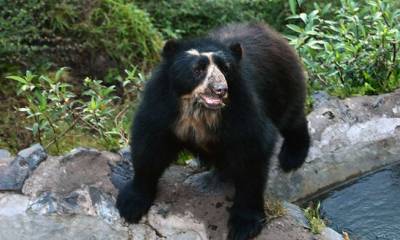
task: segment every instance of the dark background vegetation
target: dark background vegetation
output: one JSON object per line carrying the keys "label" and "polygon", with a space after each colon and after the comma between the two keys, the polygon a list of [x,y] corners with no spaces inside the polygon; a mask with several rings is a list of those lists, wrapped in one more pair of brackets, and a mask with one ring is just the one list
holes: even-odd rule
{"label": "dark background vegetation", "polygon": [[[159,1],[131,0],[2,0],[0,4],[0,148],[6,148],[15,152],[35,142],[41,142],[51,153],[58,154],[79,145],[105,148],[112,150],[127,144],[129,123],[146,77],[159,59],[159,53],[164,41],[168,39],[203,35],[211,28],[231,22],[260,21],[266,22],[286,36],[302,58],[309,80],[309,94],[322,90],[341,97],[389,92],[400,86],[399,46],[400,32],[400,3],[395,0],[338,0],[334,1],[278,0],[166,0]],[[312,110],[312,100],[308,99],[308,110]]]}

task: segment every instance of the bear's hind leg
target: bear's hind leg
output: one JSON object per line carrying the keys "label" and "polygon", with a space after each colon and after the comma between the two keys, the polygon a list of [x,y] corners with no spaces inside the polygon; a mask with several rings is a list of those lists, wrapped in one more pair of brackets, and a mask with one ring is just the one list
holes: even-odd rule
{"label": "bear's hind leg", "polygon": [[264,212],[264,202],[263,197],[265,177],[265,172],[261,169],[257,170],[253,169],[247,171],[241,168],[241,174],[234,177],[235,192],[234,203],[230,210],[230,215],[228,223],[229,229],[228,240],[244,240],[253,238],[259,234],[263,228],[266,222],[266,216]]}
{"label": "bear's hind leg", "polygon": [[254,238],[261,232],[266,222],[266,215],[264,211],[264,190],[267,177],[270,155],[271,155],[275,138],[273,136],[269,139],[247,137],[245,142],[238,142],[238,144],[228,148],[227,153],[228,156],[225,161],[228,172],[229,171],[235,186],[235,193],[232,206],[229,211],[230,213],[228,224],[229,227],[228,240],[245,240]]}
{"label": "bear's hind leg", "polygon": [[310,137],[308,132],[307,121],[305,117],[301,117],[301,119],[297,120],[294,124],[286,128],[281,130],[281,133],[284,138],[284,141],[279,154],[279,160],[281,168],[286,172],[292,171],[297,169],[302,166],[307,156],[310,144]]}

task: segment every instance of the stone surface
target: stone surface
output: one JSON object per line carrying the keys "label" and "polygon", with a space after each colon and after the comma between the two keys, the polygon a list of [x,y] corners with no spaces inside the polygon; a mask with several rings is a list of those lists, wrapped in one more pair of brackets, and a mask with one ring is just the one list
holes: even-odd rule
{"label": "stone surface", "polygon": [[204,171],[206,172],[202,172],[194,174],[188,177],[184,182],[184,184],[194,189],[195,190],[204,194],[221,194],[225,191],[233,191],[233,187],[231,183],[226,180],[225,180],[214,171]]}
{"label": "stone surface", "polygon": [[7,165],[6,163],[0,164],[0,190],[11,190],[20,191],[25,181],[37,167],[41,162],[47,158],[47,154],[42,146],[38,144],[36,144],[31,147],[23,150],[19,152],[15,158],[11,161],[7,161]]}
{"label": "stone surface", "polygon": [[11,153],[8,151],[4,149],[0,149],[0,159],[6,158],[10,158],[11,157]]}
{"label": "stone surface", "polygon": [[86,185],[96,187],[107,193],[111,193],[115,194],[116,190],[111,182],[110,174],[110,165],[114,164],[120,160],[120,156],[116,154],[94,150],[94,149],[79,148],[74,150],[64,157],[52,157],[39,166],[30,178],[26,182],[22,190],[24,194],[34,197],[37,197],[45,192],[51,192],[60,196],[65,196],[73,191]]}
{"label": "stone surface", "polygon": [[194,158],[192,159],[191,159],[187,161],[186,160],[186,165],[191,168],[196,170],[201,169],[202,166],[201,163],[198,158]]}
{"label": "stone surface", "polygon": [[4,158],[0,158],[0,172],[1,170],[2,168],[3,170],[7,168],[14,159],[11,157],[2,157]]}
{"label": "stone surface", "polygon": [[127,147],[120,150],[119,153],[121,157],[121,161],[119,161],[111,165],[111,180],[113,184],[116,188],[121,189],[125,184],[127,182],[133,178],[133,168],[131,160],[130,151],[130,149],[131,148]]}
{"label": "stone surface", "polygon": [[[148,223],[162,235],[168,238],[173,239],[184,232],[186,237],[191,236],[187,239],[207,239],[207,235],[205,223],[199,220],[189,211],[187,211],[183,214],[168,214],[168,209],[169,207],[164,204],[160,205],[160,204],[152,207],[148,215]],[[183,239],[181,235],[180,239]]]}
{"label": "stone surface", "polygon": [[303,210],[299,207],[298,206],[288,202],[284,202],[284,206],[287,211],[287,215],[291,216],[299,225],[304,227],[305,228],[310,229],[310,227],[309,223],[304,214]]}
{"label": "stone surface", "polygon": [[91,239],[102,240],[107,240],[111,239],[116,240],[128,240],[130,234],[127,228],[119,225],[110,225],[101,220],[94,217],[84,216],[52,216],[30,215],[26,215],[22,216],[16,216],[5,218],[0,217],[0,239],[5,240],[17,240],[21,239],[38,240],[48,239],[57,240],[67,240],[71,239],[78,240],[87,240]]}
{"label": "stone surface", "polygon": [[332,229],[328,227],[326,227],[321,233],[321,240],[344,240],[343,236],[338,233]]}
{"label": "stone surface", "polygon": [[124,161],[126,161],[130,162],[131,160],[131,150],[129,146],[123,148],[117,153],[119,153]]}
{"label": "stone surface", "polygon": [[147,225],[143,224],[133,224],[129,226],[130,232],[131,232],[132,240],[153,240],[162,239],[158,237],[156,233],[152,228]]}
{"label": "stone surface", "polygon": [[44,148],[39,144],[36,144],[28,148],[21,151],[17,154],[17,159],[20,158],[24,159],[19,161],[24,161],[28,164],[29,168],[31,171],[35,170],[38,165],[47,158],[47,154]]}
{"label": "stone surface", "polygon": [[342,183],[363,174],[400,161],[400,111],[400,90],[393,93],[376,96],[369,96],[357,97],[341,100],[331,97],[321,97],[321,101],[316,104],[317,108],[308,115],[309,128],[312,138],[312,146],[304,166],[296,172],[285,174],[277,167],[277,158],[273,158],[266,195],[293,201],[298,201]]}
{"label": "stone surface", "polygon": [[29,203],[29,198],[20,194],[1,194],[0,192],[0,219],[5,217],[9,217],[17,215],[24,215]]}
{"label": "stone surface", "polygon": [[105,193],[94,187],[85,186],[85,187],[74,191],[65,196],[60,196],[51,192],[46,192],[30,201],[28,211],[34,213],[43,215],[56,214],[62,215],[63,214],[80,214],[84,215],[97,216],[108,223],[114,223],[119,220],[119,215],[118,211],[115,207],[115,201],[112,196]]}

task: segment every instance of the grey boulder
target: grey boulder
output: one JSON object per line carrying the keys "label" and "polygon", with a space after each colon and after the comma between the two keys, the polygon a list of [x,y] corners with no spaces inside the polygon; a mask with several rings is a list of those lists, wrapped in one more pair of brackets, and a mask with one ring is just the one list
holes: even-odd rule
{"label": "grey boulder", "polygon": [[43,161],[47,158],[47,154],[43,147],[38,144],[36,144],[31,147],[23,150],[18,153],[14,160],[10,161],[5,164],[0,164],[0,191],[9,190],[20,191],[25,181],[39,165]]}

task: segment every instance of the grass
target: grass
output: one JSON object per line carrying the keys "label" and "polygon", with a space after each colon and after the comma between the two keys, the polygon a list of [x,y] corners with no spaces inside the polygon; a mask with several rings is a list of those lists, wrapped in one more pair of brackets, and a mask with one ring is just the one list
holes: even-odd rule
{"label": "grass", "polygon": [[314,203],[310,203],[308,207],[304,210],[304,213],[306,218],[309,222],[312,234],[320,234],[322,231],[326,226],[325,222],[322,218],[320,214],[320,202],[319,202],[315,204]]}
{"label": "grass", "polygon": [[273,199],[267,199],[264,204],[264,208],[270,220],[280,217],[284,216],[286,214],[286,210],[281,200]]}

